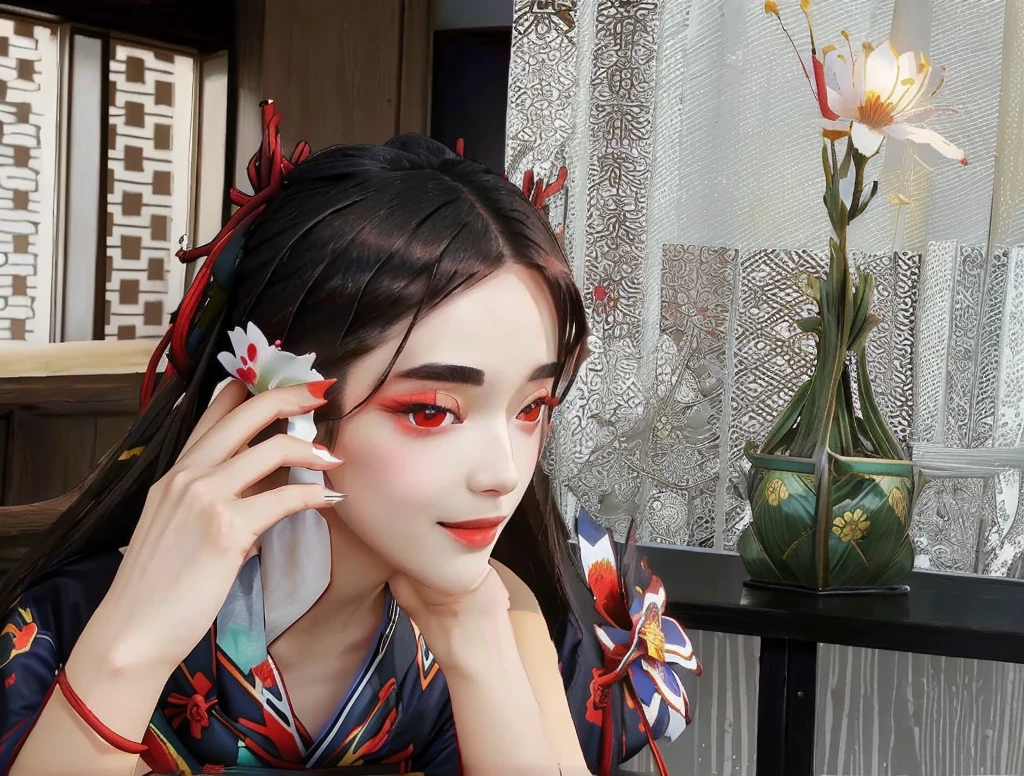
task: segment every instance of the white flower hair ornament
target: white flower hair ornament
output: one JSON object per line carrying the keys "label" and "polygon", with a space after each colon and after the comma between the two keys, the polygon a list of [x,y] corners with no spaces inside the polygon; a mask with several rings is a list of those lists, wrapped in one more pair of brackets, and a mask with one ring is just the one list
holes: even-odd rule
{"label": "white flower hair ornament", "polygon": [[[277,388],[305,384],[326,379],[312,367],[316,356],[314,352],[299,356],[281,349],[280,341],[271,344],[255,323],[249,322],[245,330],[239,327],[227,332],[234,352],[224,351],[218,354],[218,360],[231,375],[246,384],[253,395]],[[316,435],[313,411],[303,415],[289,418],[287,433],[312,443]]]}

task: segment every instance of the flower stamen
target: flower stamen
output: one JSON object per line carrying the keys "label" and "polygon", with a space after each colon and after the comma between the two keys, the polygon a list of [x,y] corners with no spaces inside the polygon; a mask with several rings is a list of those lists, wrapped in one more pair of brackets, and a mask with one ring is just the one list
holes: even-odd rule
{"label": "flower stamen", "polygon": [[801,0],[800,4],[801,10],[805,17],[810,35],[812,57],[817,54],[816,44],[814,36],[813,25],[810,13],[810,0]]}
{"label": "flower stamen", "polygon": [[[813,97],[817,101],[817,96],[814,90],[812,75],[808,71],[798,48],[795,42],[781,18],[777,4],[772,0],[768,0],[765,5],[766,12],[776,16],[783,31],[795,53],[806,78]],[[769,9],[769,5],[773,7],[773,11]]]}
{"label": "flower stamen", "polygon": [[877,93],[869,92],[864,101],[857,109],[857,122],[876,130],[891,125],[893,121],[893,107],[891,103],[882,100]]}

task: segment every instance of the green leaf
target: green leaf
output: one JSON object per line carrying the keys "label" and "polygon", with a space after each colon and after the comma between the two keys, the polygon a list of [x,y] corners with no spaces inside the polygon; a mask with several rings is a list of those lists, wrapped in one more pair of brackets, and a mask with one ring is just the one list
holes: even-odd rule
{"label": "green leaf", "polygon": [[855,416],[855,429],[859,438],[858,446],[862,449],[865,454],[870,455],[879,455],[871,439],[870,433],[863,418],[859,416]]}
{"label": "green leaf", "polygon": [[875,584],[883,585],[896,584],[903,580],[914,568],[915,557],[913,544],[909,532],[894,555],[892,562],[878,576],[879,581]]}
{"label": "green leaf", "polygon": [[737,550],[743,561],[747,573],[754,579],[769,581],[788,581],[776,567],[760,543],[755,532],[752,524],[748,524],[742,532],[737,544]]}
{"label": "green leaf", "polygon": [[862,214],[866,209],[878,191],[878,181],[873,181],[871,188],[868,194],[862,201],[858,202],[850,216],[850,221]]}
{"label": "green leaf", "polygon": [[847,138],[845,154],[839,167],[839,179],[845,179],[849,173],[850,165],[853,158],[853,144],[851,138]]}
{"label": "green leaf", "polygon": [[864,419],[865,427],[873,446],[880,457],[892,459],[901,459],[904,455],[897,441],[885,422],[874,396],[867,365],[866,350],[862,347],[857,354],[857,363],[858,391],[861,410]]}
{"label": "green leaf", "polygon": [[822,320],[820,316],[813,316],[800,319],[796,322],[799,329],[805,333],[816,333],[821,330]]}
{"label": "green leaf", "polygon": [[843,402],[850,432],[851,456],[861,455],[863,451],[858,425],[859,418],[856,413],[853,401],[853,392],[850,363],[847,359],[843,369],[841,384],[843,392]]}
{"label": "green leaf", "polygon": [[785,439],[794,428],[801,415],[804,407],[807,395],[810,389],[810,381],[806,381],[801,385],[779,417],[775,425],[769,433],[761,449],[764,454],[773,454],[782,449],[782,445]]}
{"label": "green leaf", "polygon": [[842,322],[840,318],[842,307],[839,300],[840,290],[850,284],[841,282],[844,263],[838,243],[832,238],[829,276],[821,282],[821,330],[818,336],[817,360],[802,420],[790,448],[790,455],[802,457],[812,457],[823,445],[827,445],[831,429],[834,406],[834,394],[845,353],[845,341],[840,338]]}
{"label": "green leaf", "polygon": [[863,188],[864,174],[868,158],[854,148],[854,160],[853,160],[855,175],[854,186],[851,201],[849,218],[847,223],[857,217],[863,210],[861,203],[861,199]]}
{"label": "green leaf", "polygon": [[835,232],[841,234],[845,231],[845,226],[848,220],[848,210],[846,205],[842,199],[837,181],[835,184],[827,188],[825,201],[827,210],[829,214],[831,223]]}
{"label": "green leaf", "polygon": [[869,521],[870,525],[854,547],[852,542],[844,542],[833,533],[831,537],[832,584],[845,586],[885,584],[896,580],[886,576],[894,558],[901,557],[908,532],[908,524],[900,520],[888,499],[892,489],[908,490],[912,483],[906,478],[877,475],[850,475],[837,477],[834,481],[831,495],[832,507],[832,521],[849,513],[853,516],[858,508],[862,511],[861,519]]}
{"label": "green leaf", "polygon": [[[854,314],[851,325],[850,340],[858,338],[860,328],[869,314],[874,290],[874,277],[858,269],[856,273],[857,279],[853,299]],[[852,346],[848,344],[848,350],[853,350]]]}
{"label": "green leaf", "polygon": [[872,332],[883,320],[879,317],[870,313],[864,322],[849,347],[850,351],[857,353],[865,347],[867,340]]}
{"label": "green leaf", "polygon": [[829,450],[835,450],[837,451],[841,449],[841,438],[839,428],[838,430],[835,414],[833,414],[833,420],[830,425],[827,445]]}
{"label": "green leaf", "polygon": [[818,278],[808,273],[801,273],[797,280],[798,286],[803,294],[820,304],[820,282]]}
{"label": "green leaf", "polygon": [[877,193],[879,188],[879,184],[877,180],[872,182],[871,190],[867,197],[864,201],[860,209],[860,213],[864,212]]}
{"label": "green leaf", "polygon": [[789,449],[789,454],[796,457],[811,458],[823,431],[830,424],[830,419],[824,414],[827,403],[827,377],[823,363],[826,358],[827,346],[824,341],[824,336],[819,336],[818,347],[818,361],[810,381],[805,403],[797,430]]}
{"label": "green leaf", "polygon": [[853,431],[854,420],[851,406],[847,399],[846,389],[848,382],[847,371],[844,366],[843,377],[838,386],[839,395],[836,399],[834,413],[834,423],[837,440],[835,447],[830,448],[848,457],[854,454]]}
{"label": "green leaf", "polygon": [[776,448],[777,453],[788,452],[794,439],[795,439],[799,424],[799,420],[796,426],[795,424],[780,440]]}

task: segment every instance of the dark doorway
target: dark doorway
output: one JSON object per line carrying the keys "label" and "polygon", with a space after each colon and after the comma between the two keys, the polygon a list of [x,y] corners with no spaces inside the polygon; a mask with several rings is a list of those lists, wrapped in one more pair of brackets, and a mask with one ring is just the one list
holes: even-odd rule
{"label": "dark doorway", "polygon": [[482,163],[495,172],[504,172],[505,144],[505,128],[511,41],[511,28],[492,28],[488,29],[457,29],[437,31],[434,36],[431,136],[454,150],[457,138],[464,138],[466,156]]}

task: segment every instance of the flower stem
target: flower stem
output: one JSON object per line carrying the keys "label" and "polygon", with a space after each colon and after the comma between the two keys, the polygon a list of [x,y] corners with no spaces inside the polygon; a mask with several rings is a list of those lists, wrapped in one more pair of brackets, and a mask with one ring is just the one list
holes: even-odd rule
{"label": "flower stem", "polygon": [[[828,553],[829,521],[831,515],[829,446],[836,412],[843,412],[845,407],[837,407],[853,315],[852,293],[847,254],[847,236],[850,213],[840,194],[840,165],[836,154],[834,141],[830,141],[831,162],[825,197],[834,233],[830,246],[829,270],[819,298],[819,307],[822,324],[818,345],[818,358],[807,408],[813,407],[813,438],[809,434],[804,440],[805,444],[813,444],[812,458],[815,463],[816,517],[815,541],[816,545],[816,577],[820,589],[829,585]],[[840,424],[848,435],[850,431],[849,425]]]}
{"label": "flower stem", "polygon": [[[853,161],[855,173],[855,184],[850,207],[849,218],[851,222],[863,213],[879,189],[877,180],[872,182],[870,190],[865,198],[864,191],[864,177],[866,166],[870,158],[862,154],[854,148],[853,153]],[[852,147],[852,140],[849,145]]]}

